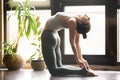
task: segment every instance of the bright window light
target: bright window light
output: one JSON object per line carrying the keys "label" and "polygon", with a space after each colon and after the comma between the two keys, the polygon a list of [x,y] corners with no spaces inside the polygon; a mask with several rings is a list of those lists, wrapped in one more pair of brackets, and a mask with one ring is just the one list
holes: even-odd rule
{"label": "bright window light", "polygon": [[[50,0],[30,0],[30,4],[31,6],[40,7],[50,7]],[[16,2],[20,1],[21,2],[25,2],[25,0],[8,0],[13,2],[8,5],[13,6],[17,6]]]}
{"label": "bright window light", "polygon": [[[45,0],[30,0],[33,1],[47,1]],[[25,0],[12,0],[15,1],[20,1],[25,2]]]}
{"label": "bright window light", "polygon": [[117,14],[117,61],[120,62],[120,9],[118,9]]}
{"label": "bright window light", "polygon": [[[65,12],[70,15],[79,15],[77,14],[81,15],[86,14],[90,17],[91,28],[90,32],[87,33],[87,39],[82,39],[84,38],[80,35],[81,36],[80,43],[81,48],[83,56],[84,55],[105,55],[105,6],[103,5],[99,6],[66,6],[65,8]],[[73,54],[73,52],[70,45],[69,40],[69,33],[68,35],[69,31],[67,30],[65,30],[65,54],[69,55]]]}
{"label": "bright window light", "polygon": [[[31,44],[32,40],[29,40],[25,38],[27,37],[24,37],[20,38],[20,39],[18,47],[18,54],[20,54],[23,58],[24,59],[26,60],[29,59],[29,58],[33,53],[35,49]],[[16,11],[7,11],[7,17],[10,15],[12,15],[9,20],[7,28],[7,37],[8,41],[12,43],[12,42],[15,38],[17,33],[18,27],[17,28],[18,23],[17,25],[17,19],[14,15],[14,12]],[[41,26],[39,27],[44,27],[45,24],[47,19],[51,16],[51,11],[49,10],[39,10],[35,11],[30,11],[33,12],[36,16],[40,16],[40,18]],[[32,38],[33,37],[29,38],[32,39]]]}

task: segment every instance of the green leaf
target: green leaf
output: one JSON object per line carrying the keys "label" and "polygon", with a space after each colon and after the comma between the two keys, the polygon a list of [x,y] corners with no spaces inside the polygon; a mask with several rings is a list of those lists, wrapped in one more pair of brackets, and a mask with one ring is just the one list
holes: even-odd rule
{"label": "green leaf", "polygon": [[41,24],[39,21],[37,24],[37,29]]}
{"label": "green leaf", "polygon": [[[28,40],[31,32],[31,22],[30,22],[29,17],[26,17],[25,25],[27,25],[27,26],[25,26],[26,28],[25,28],[25,33],[28,39]],[[28,22],[27,21],[28,21]],[[28,23],[28,24],[27,24]]]}
{"label": "green leaf", "polygon": [[9,21],[11,16],[12,15],[9,15],[7,20]]}
{"label": "green leaf", "polygon": [[42,32],[44,30],[42,29],[44,28],[41,28],[38,33],[39,36]]}
{"label": "green leaf", "polygon": [[36,50],[40,55],[40,49],[36,49]]}
{"label": "green leaf", "polygon": [[31,22],[32,27],[31,25],[32,28],[32,32],[33,30],[34,36],[37,32],[37,24],[34,16],[30,15],[30,19],[32,23]]}
{"label": "green leaf", "polygon": [[20,34],[21,38],[22,37],[24,33],[23,34],[22,29],[20,25],[19,24],[19,29],[18,30]]}
{"label": "green leaf", "polygon": [[7,52],[4,54],[11,54],[12,55],[16,53],[15,49],[13,45],[14,44],[12,44],[5,42],[0,43],[3,44],[2,47],[1,49],[0,47],[0,50],[5,50]]}
{"label": "green leaf", "polygon": [[30,45],[37,46],[37,44],[35,43],[30,43],[32,44]]}
{"label": "green leaf", "polygon": [[25,4],[28,5],[29,5],[29,0],[26,0]]}
{"label": "green leaf", "polygon": [[42,60],[43,58],[43,56],[39,56],[38,60]]}
{"label": "green leaf", "polygon": [[18,3],[20,8],[24,9],[25,7],[25,5],[21,2],[19,1]]}
{"label": "green leaf", "polygon": [[36,59],[33,57],[37,54],[35,53],[31,55],[29,59],[30,60]]}
{"label": "green leaf", "polygon": [[41,37],[38,37],[38,41],[40,42],[41,41]]}

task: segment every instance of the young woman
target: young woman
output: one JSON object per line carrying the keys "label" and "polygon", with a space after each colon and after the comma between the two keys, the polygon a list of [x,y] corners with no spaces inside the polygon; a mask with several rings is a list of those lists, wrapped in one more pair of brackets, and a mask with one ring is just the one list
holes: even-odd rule
{"label": "young woman", "polygon": [[[43,32],[41,37],[42,39],[42,51],[44,58],[45,61],[48,69],[50,73],[52,76],[67,75],[76,74],[86,76],[94,76],[95,74],[90,70],[88,62],[83,58],[81,51],[80,44],[79,46],[80,40],[80,36],[78,35],[82,34],[84,39],[88,38],[87,37],[86,33],[90,30],[90,24],[89,20],[90,18],[86,15],[80,16],[82,15],[70,16],[62,12],[59,12],[55,14],[55,15],[48,19],[48,21],[47,21]],[[61,59],[60,42],[60,38],[58,32],[59,31],[63,29],[64,29],[67,28],[69,29],[69,36],[70,34],[69,38],[72,49],[73,50],[76,61],[80,67],[81,68],[74,67],[76,68],[72,67],[66,67],[62,65]]]}

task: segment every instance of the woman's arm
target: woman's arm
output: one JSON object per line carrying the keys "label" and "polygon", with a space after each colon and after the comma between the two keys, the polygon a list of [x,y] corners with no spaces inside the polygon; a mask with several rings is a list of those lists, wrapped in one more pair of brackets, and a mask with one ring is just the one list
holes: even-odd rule
{"label": "woman's arm", "polygon": [[81,53],[81,49],[79,43],[80,45],[80,37],[78,33],[76,31],[76,22],[74,20],[70,20],[69,23],[69,33],[70,37],[69,35],[70,41],[70,43],[75,57],[76,61],[79,65],[80,67],[84,68],[88,68],[89,67],[88,63],[83,57]]}
{"label": "woman's arm", "polygon": [[75,25],[76,27],[75,20],[73,19],[69,19],[68,23],[69,31],[69,38],[70,44],[74,54],[76,62],[78,63],[79,59],[78,61],[78,53],[77,55],[78,51],[77,53],[75,42],[76,32]]}
{"label": "woman's arm", "polygon": [[80,41],[80,37],[78,33],[76,35],[75,41],[76,47],[78,54],[79,61],[78,62],[80,63],[78,63],[80,66],[81,67],[89,68],[89,64],[88,63],[83,57],[81,52]]}
{"label": "woman's arm", "polygon": [[76,49],[75,40],[75,34],[74,30],[70,29],[69,30],[69,39],[70,37],[69,41],[70,39],[70,44],[72,48],[75,58],[77,63],[79,62],[78,54],[76,53],[78,53]]}

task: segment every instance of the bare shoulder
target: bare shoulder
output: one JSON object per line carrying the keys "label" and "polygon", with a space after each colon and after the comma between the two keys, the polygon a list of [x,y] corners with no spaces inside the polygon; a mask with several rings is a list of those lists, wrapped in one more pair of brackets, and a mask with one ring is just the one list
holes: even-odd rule
{"label": "bare shoulder", "polygon": [[75,29],[76,27],[76,19],[75,18],[71,18],[69,19],[68,19],[67,23],[69,28],[71,29]]}

